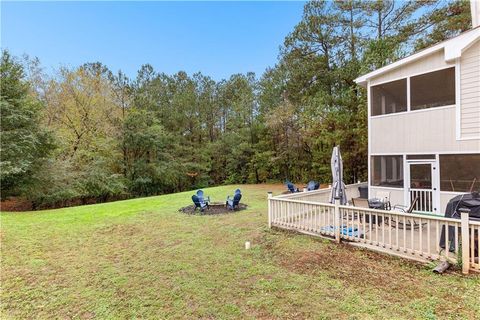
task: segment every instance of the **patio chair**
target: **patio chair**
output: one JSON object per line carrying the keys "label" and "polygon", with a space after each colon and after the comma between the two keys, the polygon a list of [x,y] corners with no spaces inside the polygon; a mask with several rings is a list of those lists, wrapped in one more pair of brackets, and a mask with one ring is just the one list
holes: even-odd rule
{"label": "patio chair", "polygon": [[[386,223],[388,223],[393,227],[397,227],[397,225],[400,230],[401,229],[405,228],[407,230],[411,230],[413,226],[413,230],[419,229],[420,225],[419,223],[415,221],[415,218],[408,218],[404,219],[405,223],[403,222],[403,218],[399,218],[400,221],[397,222],[396,219],[392,218],[389,222],[387,217],[386,219]],[[410,205],[411,206],[395,205],[393,208],[394,211],[397,211],[405,213],[413,213],[414,207],[415,209],[416,204],[419,200],[419,197],[415,197]],[[426,225],[428,223],[422,223],[422,227]]]}
{"label": "patio chair", "polygon": [[242,195],[240,189],[237,189],[233,197],[229,196],[227,198],[226,202],[226,206],[228,210],[234,210],[239,207],[240,199],[241,201]]}
{"label": "patio chair", "polygon": [[316,190],[318,189],[320,184],[319,183],[312,180],[313,181],[309,181],[307,185],[307,191],[311,191]]}
{"label": "patio chair", "polygon": [[201,190],[198,190],[196,194],[199,199],[200,202],[207,205],[207,207],[210,201],[210,197],[209,196],[205,197],[204,194],[203,190],[199,189]]}
{"label": "patio chair", "polygon": [[[377,218],[377,215],[373,214],[370,215],[365,213],[363,215],[358,212],[354,214],[356,218],[357,213],[358,215],[359,220],[363,223],[363,217],[365,217],[365,221],[366,223],[370,223],[370,216],[372,216],[372,223],[380,225],[381,222],[381,218]],[[352,203],[354,207],[363,208],[370,208],[369,202],[368,199],[360,198],[352,198]]]}
{"label": "patio chair", "polygon": [[288,191],[290,191],[292,193],[300,192],[301,191],[297,188],[296,188],[294,184],[290,182],[288,182],[286,183]]}
{"label": "patio chair", "polygon": [[352,203],[354,207],[365,208],[369,208],[369,206],[368,199],[360,198],[352,198]]}
{"label": "patio chair", "polygon": [[192,195],[192,200],[195,206],[194,208],[194,212],[198,207],[200,210],[200,212],[204,212],[205,208],[207,208],[208,210],[209,206],[208,203],[200,201],[199,197],[196,195]]}
{"label": "patio chair", "polygon": [[412,213],[419,199],[418,197],[415,197],[410,206],[399,205],[395,205],[393,208],[394,211],[401,211],[405,213]]}

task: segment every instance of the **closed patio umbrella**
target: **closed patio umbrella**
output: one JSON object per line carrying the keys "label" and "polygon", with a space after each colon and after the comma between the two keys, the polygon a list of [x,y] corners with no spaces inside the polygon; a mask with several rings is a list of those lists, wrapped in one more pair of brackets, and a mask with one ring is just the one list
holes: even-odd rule
{"label": "closed patio umbrella", "polygon": [[345,185],[343,181],[343,165],[339,146],[334,146],[331,159],[332,179],[333,177],[330,203],[335,203],[336,199],[340,200],[340,204],[344,205],[347,204],[347,200],[345,190]]}

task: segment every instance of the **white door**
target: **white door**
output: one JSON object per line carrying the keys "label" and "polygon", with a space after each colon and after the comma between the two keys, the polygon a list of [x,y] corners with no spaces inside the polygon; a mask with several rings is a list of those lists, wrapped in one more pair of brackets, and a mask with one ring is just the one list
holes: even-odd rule
{"label": "white door", "polygon": [[416,198],[417,200],[413,211],[437,214],[435,213],[439,213],[437,202],[439,199],[439,189],[437,183],[437,176],[438,166],[436,165],[436,161],[414,161],[407,162],[408,170],[407,187],[408,185],[407,193],[408,205],[412,203]]}

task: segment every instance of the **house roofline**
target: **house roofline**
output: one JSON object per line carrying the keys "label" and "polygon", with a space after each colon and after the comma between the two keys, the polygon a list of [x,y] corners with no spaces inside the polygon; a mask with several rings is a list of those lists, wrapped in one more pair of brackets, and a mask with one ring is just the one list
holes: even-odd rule
{"label": "house roofline", "polygon": [[462,33],[455,37],[444,41],[413,54],[388,65],[361,76],[353,80],[360,85],[366,87],[367,82],[371,79],[385,73],[395,69],[401,66],[415,61],[440,50],[444,49],[445,61],[451,61],[461,57],[462,52],[474,42],[480,39],[480,26]]}

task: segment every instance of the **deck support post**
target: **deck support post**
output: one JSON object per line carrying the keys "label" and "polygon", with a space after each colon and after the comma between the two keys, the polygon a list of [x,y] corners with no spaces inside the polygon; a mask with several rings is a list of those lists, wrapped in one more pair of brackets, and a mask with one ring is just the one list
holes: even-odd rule
{"label": "deck support post", "polygon": [[339,205],[340,205],[340,201],[339,199],[335,199],[334,201],[335,207],[334,206],[335,224],[335,228],[334,226],[335,234],[335,241],[338,243],[340,243],[340,234],[341,228],[340,224],[341,224],[340,214],[340,210]]}
{"label": "deck support post", "polygon": [[463,274],[467,274],[469,273],[470,263],[470,256],[469,258],[470,251],[469,244],[470,246],[469,237],[469,213],[467,212],[461,212],[461,240],[462,268],[462,272]]}
{"label": "deck support post", "polygon": [[272,226],[272,216],[271,203],[271,199],[273,196],[271,191],[269,191],[268,194],[268,227],[271,228]]}

